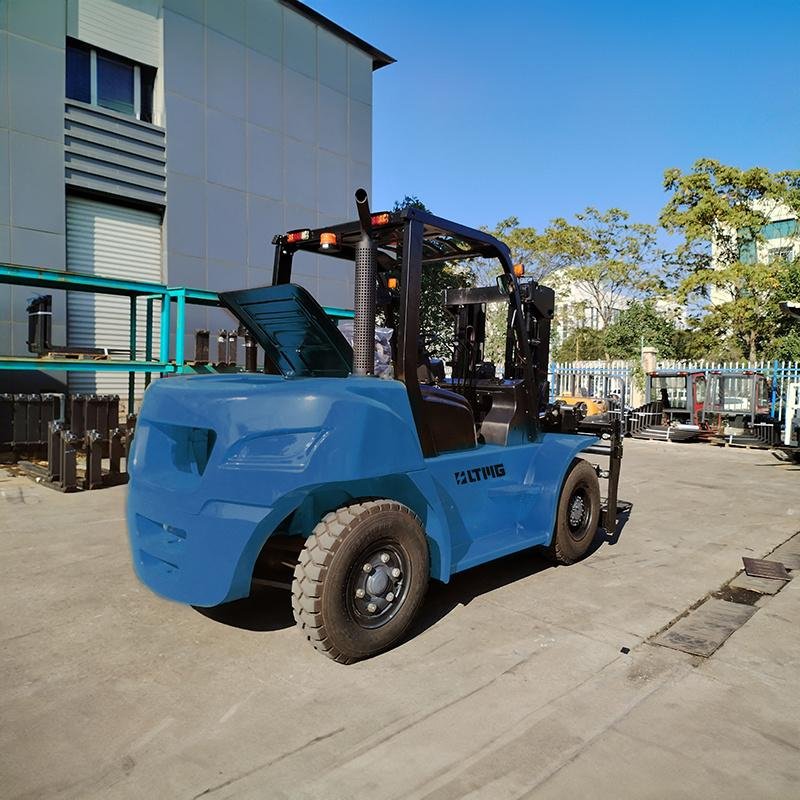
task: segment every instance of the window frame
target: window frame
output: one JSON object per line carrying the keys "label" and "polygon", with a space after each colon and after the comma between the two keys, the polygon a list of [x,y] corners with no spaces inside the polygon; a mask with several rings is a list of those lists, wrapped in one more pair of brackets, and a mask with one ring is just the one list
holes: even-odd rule
{"label": "window frame", "polygon": [[[131,116],[137,120],[149,124],[153,124],[154,110],[154,105],[152,97],[155,93],[155,85],[156,69],[152,67],[152,81],[148,87],[151,94],[150,109],[151,120],[142,119],[142,83],[144,72],[140,63],[126,57],[72,38],[68,36],[66,45],[67,53],[71,49],[83,50],[89,53],[90,105],[127,117]],[[101,105],[98,101],[98,56],[132,67],[133,71],[133,111],[132,115]],[[66,86],[69,80],[68,74],[65,81],[65,95],[67,100],[73,100],[77,102],[86,102],[79,99],[69,97],[66,93]]]}
{"label": "window frame", "polygon": [[775,246],[769,246],[767,251],[768,263],[785,262],[789,262],[794,260],[794,247],[791,245],[777,245]]}

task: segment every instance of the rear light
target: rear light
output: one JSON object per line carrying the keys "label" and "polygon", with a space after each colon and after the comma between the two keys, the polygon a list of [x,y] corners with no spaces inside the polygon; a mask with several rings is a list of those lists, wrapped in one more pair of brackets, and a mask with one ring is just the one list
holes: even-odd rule
{"label": "rear light", "polygon": [[371,217],[371,226],[380,226],[388,224],[390,220],[390,212],[380,212],[382,213],[372,214]]}
{"label": "rear light", "polygon": [[287,233],[286,239],[287,243],[294,243],[302,241],[307,241],[310,237],[310,230],[306,229],[307,230],[302,230],[294,231]]}

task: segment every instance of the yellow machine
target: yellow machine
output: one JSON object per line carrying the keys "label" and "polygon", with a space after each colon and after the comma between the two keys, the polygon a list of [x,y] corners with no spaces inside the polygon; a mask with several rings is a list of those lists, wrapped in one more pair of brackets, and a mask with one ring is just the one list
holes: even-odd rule
{"label": "yellow machine", "polygon": [[555,400],[561,401],[569,405],[574,405],[581,404],[585,405],[585,416],[593,416],[605,413],[609,410],[609,405],[606,399],[584,396],[576,394],[561,394]]}

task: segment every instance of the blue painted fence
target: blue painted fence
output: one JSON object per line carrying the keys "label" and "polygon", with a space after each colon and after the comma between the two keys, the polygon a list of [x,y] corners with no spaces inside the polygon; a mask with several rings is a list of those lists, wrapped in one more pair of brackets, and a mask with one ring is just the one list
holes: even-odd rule
{"label": "blue painted fence", "polygon": [[676,361],[657,361],[657,368],[688,370],[725,370],[737,372],[745,372],[752,371],[762,373],[770,380],[772,387],[771,414],[782,421],[785,415],[784,411],[789,384],[800,382],[800,362],[794,361],[763,360],[754,362],[716,362],[700,361],[696,362]]}
{"label": "blue painted fence", "polygon": [[[613,393],[623,397],[626,405],[633,405],[635,392],[634,377],[635,362],[619,361],[584,361],[574,362],[551,363],[549,371],[550,377],[550,395],[551,401],[560,395],[606,396]],[[800,381],[800,361],[763,361],[755,362],[667,361],[657,361],[657,369],[700,370],[706,371],[723,370],[742,372],[753,371],[763,373],[772,383],[772,414],[783,421],[788,385]]]}
{"label": "blue painted fence", "polygon": [[626,405],[632,405],[634,363],[624,361],[598,362],[592,361],[551,363],[549,371],[550,377],[550,401],[561,395],[572,395],[602,397],[615,394],[623,398]]}

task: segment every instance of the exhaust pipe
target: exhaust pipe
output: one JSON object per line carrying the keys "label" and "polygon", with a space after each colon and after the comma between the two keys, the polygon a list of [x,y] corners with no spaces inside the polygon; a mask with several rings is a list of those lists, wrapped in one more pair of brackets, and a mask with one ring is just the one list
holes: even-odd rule
{"label": "exhaust pipe", "polygon": [[367,191],[360,187],[355,193],[356,205],[361,226],[361,237],[355,251],[355,267],[353,357],[354,375],[373,375],[375,355],[376,255],[376,249],[371,236],[371,216]]}

